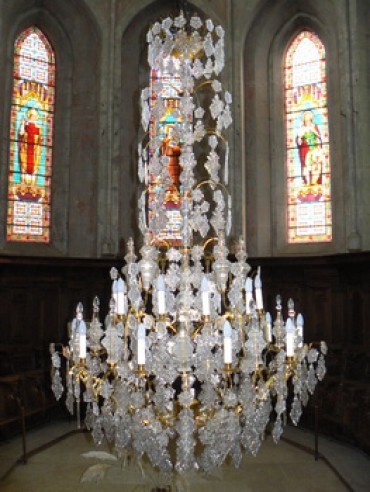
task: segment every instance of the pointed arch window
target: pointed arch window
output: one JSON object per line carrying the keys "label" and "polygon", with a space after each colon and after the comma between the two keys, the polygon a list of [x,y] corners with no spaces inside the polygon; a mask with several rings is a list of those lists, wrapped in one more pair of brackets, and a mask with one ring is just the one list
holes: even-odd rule
{"label": "pointed arch window", "polygon": [[51,196],[50,191],[52,168],[54,111],[55,95],[55,55],[49,41],[39,28],[33,26],[20,33],[15,42],[14,51],[14,72],[10,129],[10,141],[8,186],[7,241],[50,243]]}
{"label": "pointed arch window", "polygon": [[328,121],[325,47],[319,37],[310,30],[302,30],[291,42],[287,50],[284,64],[286,160],[287,192],[288,243],[301,243],[330,242],[332,238],[332,211],[330,149]]}

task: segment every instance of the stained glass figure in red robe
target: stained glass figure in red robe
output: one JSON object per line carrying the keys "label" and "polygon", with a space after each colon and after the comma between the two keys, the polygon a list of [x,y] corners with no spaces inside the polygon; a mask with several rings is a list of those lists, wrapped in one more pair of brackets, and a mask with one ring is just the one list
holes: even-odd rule
{"label": "stained glass figure in red robe", "polygon": [[42,136],[41,126],[38,124],[39,114],[35,108],[32,108],[27,111],[27,119],[23,119],[21,122],[19,132],[19,150],[20,162],[22,181],[27,184],[36,184],[37,173],[39,168],[42,146],[41,148]]}
{"label": "stained glass figure in red robe", "polygon": [[180,193],[180,175],[182,170],[180,163],[181,147],[174,134],[174,127],[168,125],[166,135],[162,141],[161,150],[161,154],[168,157],[168,172],[171,177],[172,183],[170,187],[167,191],[167,195],[166,202],[172,202],[172,205],[176,207],[180,201],[179,191]]}

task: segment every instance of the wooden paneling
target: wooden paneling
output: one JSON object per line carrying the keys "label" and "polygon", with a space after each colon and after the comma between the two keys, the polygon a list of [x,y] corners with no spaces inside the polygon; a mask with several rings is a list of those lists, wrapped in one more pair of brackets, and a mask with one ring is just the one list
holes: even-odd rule
{"label": "wooden paneling", "polygon": [[[305,341],[318,340],[326,340],[329,347],[327,358],[328,373],[323,382],[319,384],[316,393],[320,407],[320,425],[321,431],[346,440],[370,452],[370,302],[370,253],[362,253],[312,258],[281,258],[250,260],[254,267],[261,264],[265,298],[267,302],[266,309],[273,311],[275,294],[279,293],[283,294],[285,306],[289,297],[295,298],[297,311],[301,311],[305,319]],[[302,423],[313,428],[312,398],[309,406],[303,413]]]}
{"label": "wooden paneling", "polygon": [[72,260],[41,258],[26,258],[0,257],[0,311],[3,322],[7,328],[2,331],[1,344],[28,344],[46,348],[49,342],[65,340],[67,322],[73,318],[77,302],[82,301],[84,305],[86,317],[90,317],[92,309],[92,300],[95,295],[100,296],[102,313],[107,314],[111,283],[108,271],[116,262],[103,260]]}
{"label": "wooden paneling", "polygon": [[[322,430],[348,440],[370,452],[370,430],[370,406],[370,253],[322,257],[296,258],[262,258],[249,261],[254,268],[261,264],[265,306],[274,317],[275,297],[277,293],[282,295],[285,307],[289,296],[295,300],[296,310],[305,316],[305,341],[325,339],[330,347],[327,359],[328,373],[325,379],[318,387],[317,393],[321,408],[320,417]],[[32,363],[34,367],[49,367],[48,345],[52,341],[66,341],[66,324],[73,318],[78,301],[84,302],[87,319],[91,317],[91,304],[94,296],[98,295],[101,300],[102,319],[107,315],[111,284],[109,271],[112,266],[119,268],[123,265],[118,260],[88,260],[0,257],[0,312],[2,328],[0,345],[8,347],[26,346],[24,354],[18,350],[12,361],[1,360],[3,374],[9,364],[14,366],[12,372],[27,366],[27,351],[38,354],[40,360]],[[313,408],[307,408],[302,419],[305,424],[312,425]]]}

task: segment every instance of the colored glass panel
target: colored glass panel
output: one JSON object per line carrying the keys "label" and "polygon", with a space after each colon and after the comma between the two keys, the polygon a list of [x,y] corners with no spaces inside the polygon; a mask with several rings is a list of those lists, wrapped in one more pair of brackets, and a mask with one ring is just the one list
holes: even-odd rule
{"label": "colored glass panel", "polygon": [[50,239],[50,220],[51,216],[50,207],[50,189],[52,170],[54,107],[55,97],[55,59],[53,49],[44,34],[37,27],[30,27],[21,33],[15,42],[14,57],[14,72],[10,130],[10,139],[8,191],[7,240],[23,242],[41,242],[48,243]]}
{"label": "colored glass panel", "polygon": [[[157,243],[165,242],[173,246],[181,245],[181,233],[182,219],[180,210],[183,194],[179,180],[181,170],[179,162],[182,144],[175,136],[177,127],[183,124],[181,117],[177,109],[179,105],[179,99],[178,95],[182,89],[181,76],[174,76],[165,71],[168,64],[180,67],[179,60],[173,57],[169,57],[165,60],[163,71],[152,70],[151,77],[151,114],[155,110],[157,105],[161,105],[164,109],[164,116],[160,119],[159,128],[155,128],[154,117],[150,123],[150,137],[159,136],[161,144],[158,148],[150,148],[151,157],[155,155],[169,157],[167,166],[172,183],[165,191],[164,197],[167,219],[167,226],[154,236]],[[152,230],[151,223],[154,212],[153,208],[154,196],[158,197],[161,187],[157,176],[151,174],[149,185],[149,229]]]}
{"label": "colored glass panel", "polygon": [[328,123],[325,48],[318,36],[311,31],[305,30],[296,36],[289,46],[285,59],[285,134],[286,156],[287,198],[288,243],[328,242],[332,240],[331,166],[330,161],[330,147]]}

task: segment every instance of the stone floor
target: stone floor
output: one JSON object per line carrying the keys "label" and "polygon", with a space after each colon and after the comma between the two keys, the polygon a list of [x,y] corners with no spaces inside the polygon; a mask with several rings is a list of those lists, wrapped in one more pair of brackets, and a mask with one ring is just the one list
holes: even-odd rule
{"label": "stone floor", "polygon": [[[313,434],[289,426],[284,434],[284,440],[276,446],[268,436],[256,458],[245,456],[241,466],[237,471],[231,465],[225,465],[209,476],[200,473],[188,474],[184,477],[174,476],[163,479],[147,464],[140,466],[136,463],[109,462],[86,458],[81,455],[95,449],[89,434],[75,433],[75,423],[57,420],[44,427],[30,431],[27,436],[27,443],[29,455],[27,463],[14,465],[22,452],[22,444],[19,437],[0,444],[0,477],[4,477],[0,484],[0,491],[5,492],[32,492],[95,491],[150,492],[157,486],[171,485],[171,492],[201,492],[205,491],[220,492],[341,492],[349,491],[370,492],[370,458],[358,450],[320,436],[319,451],[322,456],[317,462],[309,451],[314,445]],[[105,479],[101,482],[81,482],[82,478],[88,469],[97,473],[104,473]],[[106,447],[98,450],[110,451]],[[51,446],[46,445],[53,441]]]}

